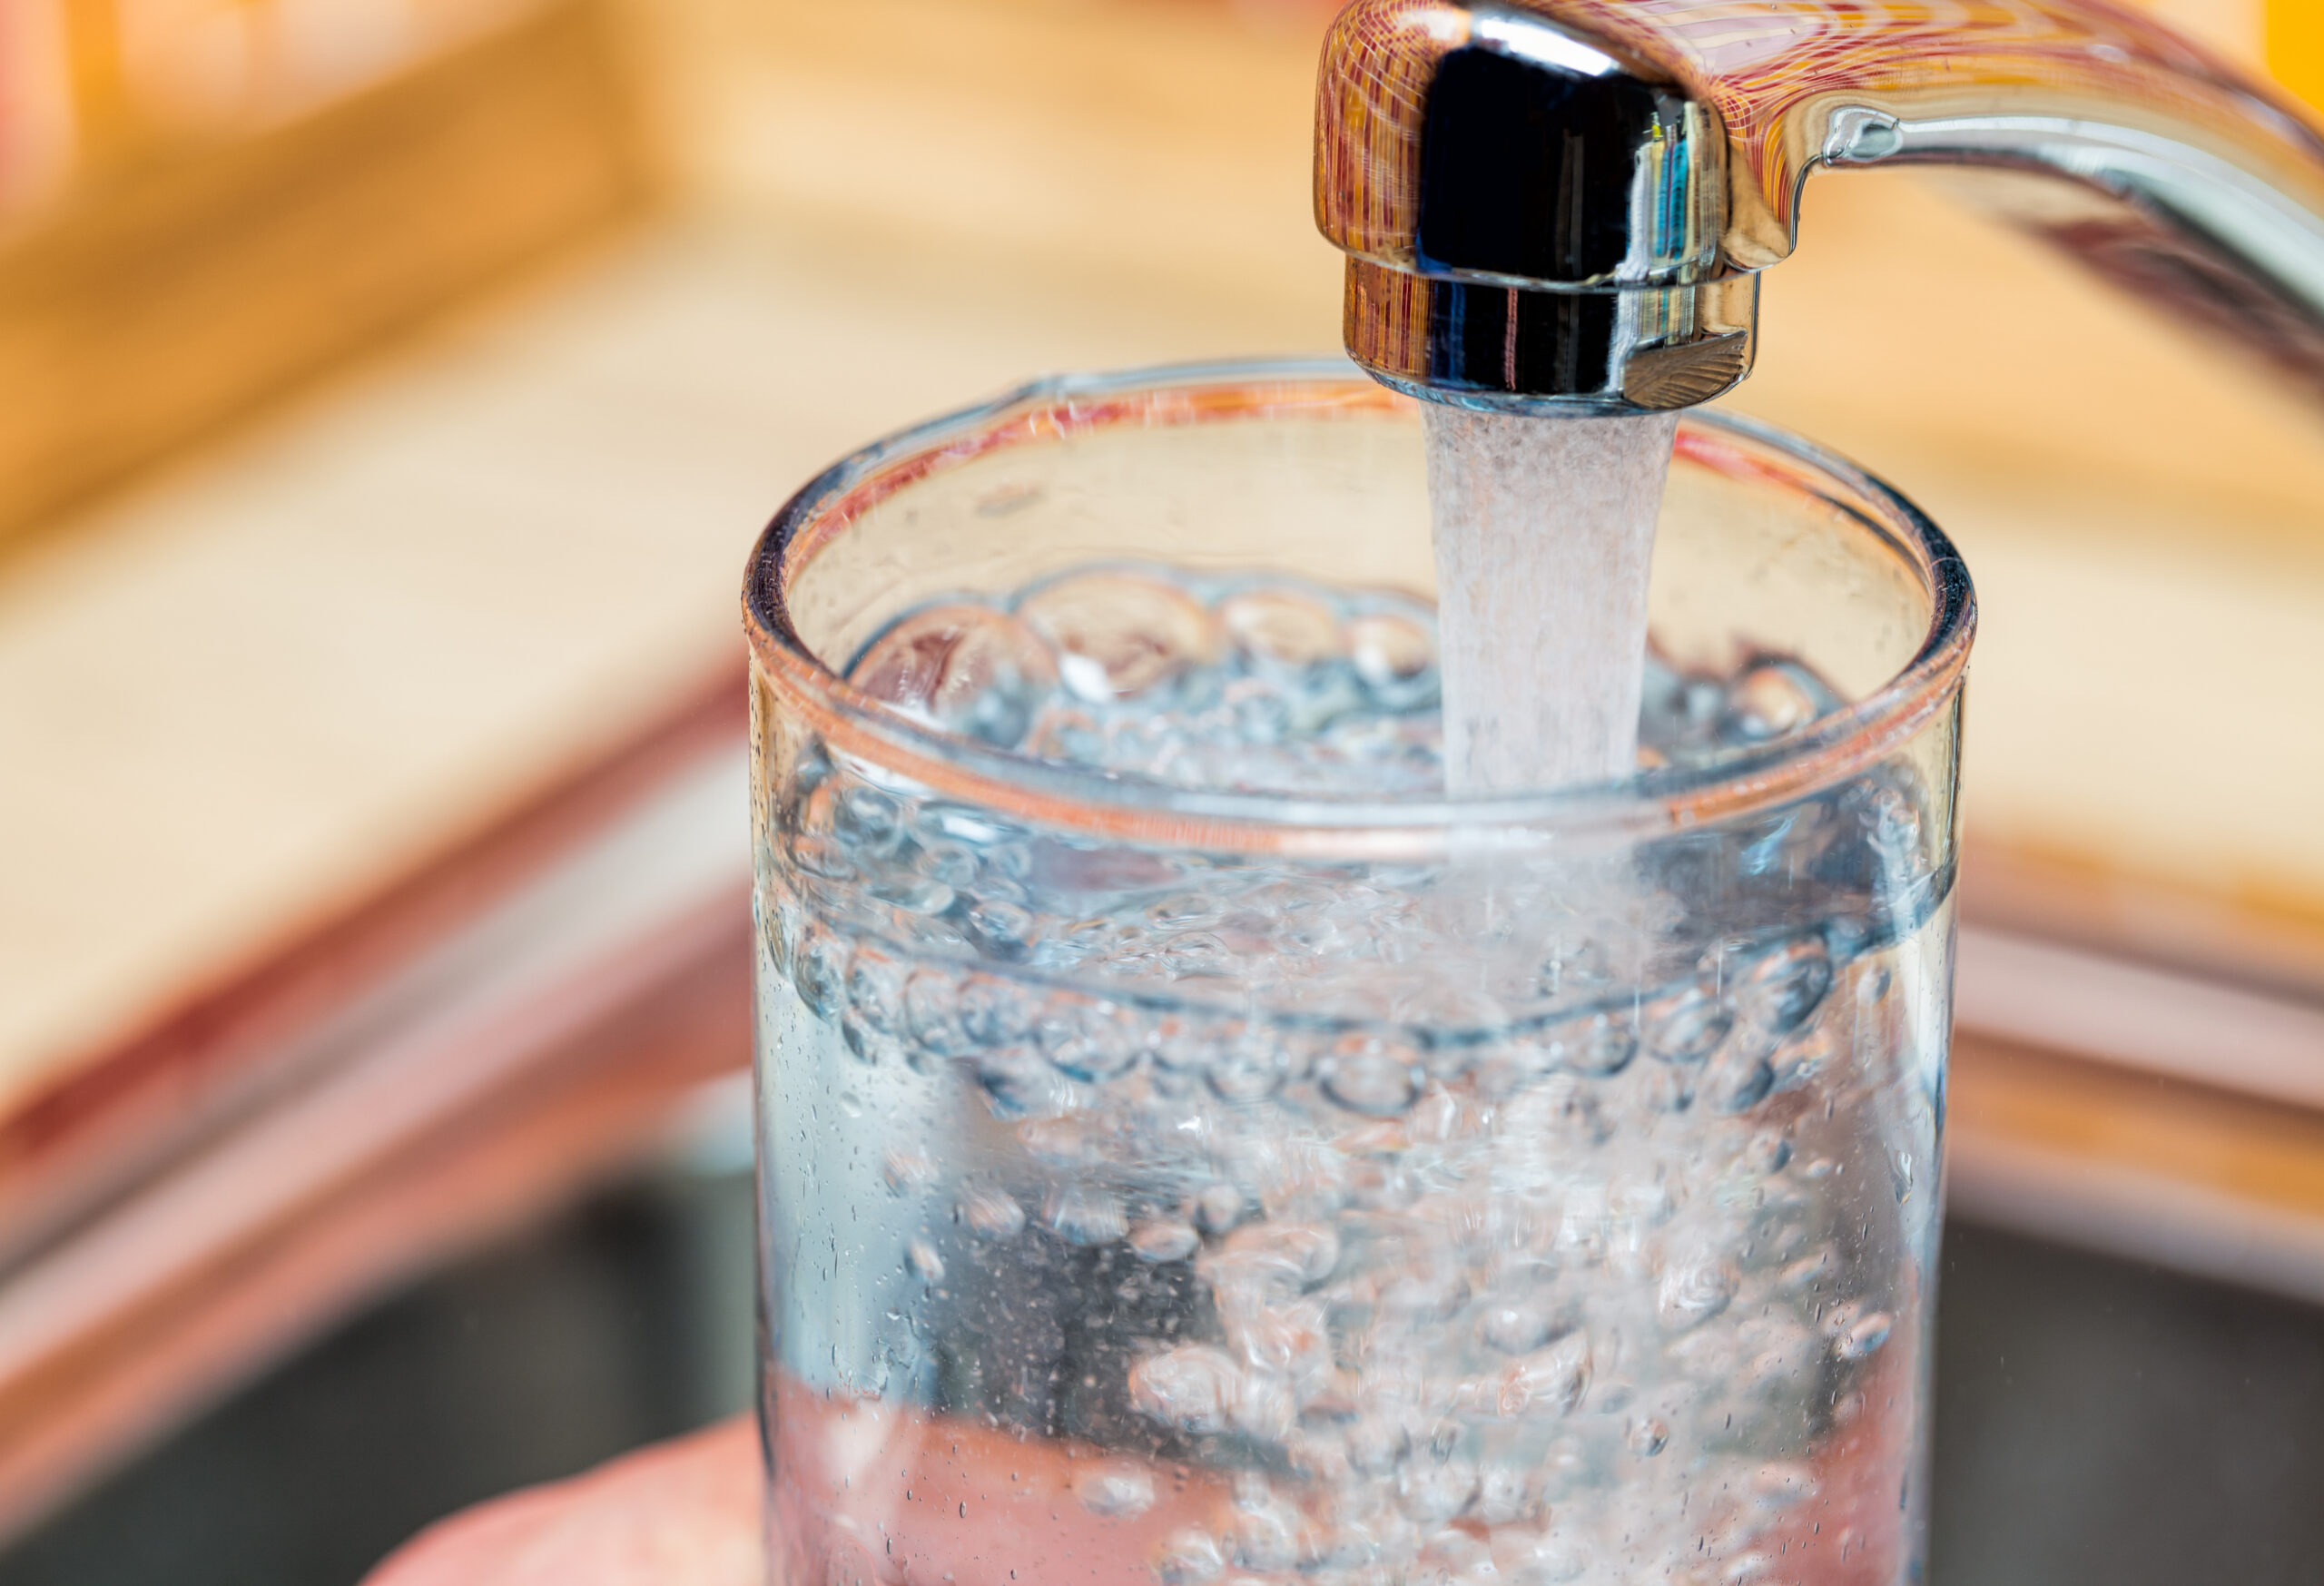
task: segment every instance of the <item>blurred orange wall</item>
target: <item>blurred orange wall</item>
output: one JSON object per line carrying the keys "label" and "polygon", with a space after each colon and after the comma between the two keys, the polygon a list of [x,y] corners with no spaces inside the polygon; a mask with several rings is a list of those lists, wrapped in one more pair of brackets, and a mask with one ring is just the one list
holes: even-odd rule
{"label": "blurred orange wall", "polygon": [[2269,64],[2280,79],[2315,105],[2324,109],[2324,0],[2268,0],[2266,46]]}

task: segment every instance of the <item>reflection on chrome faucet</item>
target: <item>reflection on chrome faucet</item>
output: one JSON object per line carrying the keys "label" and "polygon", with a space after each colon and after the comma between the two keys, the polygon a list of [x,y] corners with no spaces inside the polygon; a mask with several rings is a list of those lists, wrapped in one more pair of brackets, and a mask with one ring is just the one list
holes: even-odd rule
{"label": "reflection on chrome faucet", "polygon": [[1756,350],[1757,275],[1794,251],[1805,180],[1813,171],[1917,163],[1976,167],[1996,173],[1980,191],[1994,206],[2174,319],[2241,346],[2324,396],[2324,140],[2275,93],[2152,20],[2102,0],[1355,0],[1333,25],[1320,72],[1315,194],[1319,226],[1349,256],[1344,330],[1351,355],[1391,386],[1470,406],[1619,411],[1687,407],[1721,394],[1748,374]]}

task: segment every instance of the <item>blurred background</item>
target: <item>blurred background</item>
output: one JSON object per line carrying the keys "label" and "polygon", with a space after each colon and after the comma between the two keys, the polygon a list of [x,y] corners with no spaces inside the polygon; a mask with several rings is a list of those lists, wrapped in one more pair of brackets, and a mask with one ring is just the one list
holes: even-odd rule
{"label": "blurred background", "polygon": [[[1310,88],[1324,0],[0,0],[0,1584],[250,1581],[336,1586],[429,1519],[745,1405],[752,1364],[740,566],[757,528],[792,488],[863,439],[1048,369],[1336,348],[1340,261],[1307,217]],[[1820,177],[1801,254],[1768,277],[1761,368],[1733,399],[1891,478],[1960,540],[1980,583],[1936,1452],[1937,1581],[2313,1581],[2324,1534],[2324,418],[1905,172]],[[2172,0],[2158,8],[2225,54],[2324,99],[2324,15],[2305,0]]]}

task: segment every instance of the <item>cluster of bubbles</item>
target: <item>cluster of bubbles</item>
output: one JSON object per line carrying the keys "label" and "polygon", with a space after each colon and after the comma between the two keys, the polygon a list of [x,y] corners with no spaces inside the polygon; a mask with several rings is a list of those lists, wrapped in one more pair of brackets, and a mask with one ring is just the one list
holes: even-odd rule
{"label": "cluster of bubbles", "polygon": [[[938,601],[901,617],[867,646],[848,673],[853,685],[918,721],[1028,755],[1187,788],[1393,795],[1442,790],[1442,726],[1433,611],[1395,593],[1340,591],[1283,578],[1202,579],[1151,567],[1111,566],[1068,572],[1006,598]],[[1777,737],[1839,707],[1843,702],[1809,669],[1784,657],[1757,657],[1731,677],[1689,675],[1649,655],[1641,724],[1642,763],[1649,769]]]}
{"label": "cluster of bubbles", "polygon": [[[1917,789],[1886,771],[1749,826],[1580,867],[1338,866],[1157,854],[1082,842],[935,798],[796,737],[771,741],[762,773],[762,929],[772,987],[846,1064],[890,1076],[950,1127],[883,1146],[915,1392],[938,1408],[1117,1451],[1074,1487],[1092,1514],[1132,1522],[1173,1461],[1227,1474],[1232,1496],[1208,1522],[1147,1540],[1157,1586],[1292,1577],[1323,1582],[1775,1581],[1779,1535],[1831,1497],[1819,1452],[1881,1405],[1860,1390],[1901,1317],[1912,1315],[1937,1105],[1923,1020],[1902,988],[1940,947],[1943,886]],[[1434,642],[1427,610],[1388,596],[1107,567],[1057,577],[1008,600],[950,601],[911,614],[865,648],[850,681],[926,722],[1026,754],[1179,785],[1397,793],[1438,785]],[[1760,660],[1724,681],[1656,670],[1648,691],[1648,755],[1672,760],[1797,729],[1837,702],[1804,667]]]}

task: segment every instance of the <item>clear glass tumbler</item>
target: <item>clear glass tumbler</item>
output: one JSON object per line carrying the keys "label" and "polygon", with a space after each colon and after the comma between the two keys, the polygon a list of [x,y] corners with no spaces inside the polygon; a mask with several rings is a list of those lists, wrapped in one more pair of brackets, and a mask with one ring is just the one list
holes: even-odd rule
{"label": "clear glass tumbler", "polygon": [[1701,413],[1682,427],[1656,554],[1641,771],[1620,784],[1454,803],[1434,783],[1432,575],[1422,436],[1413,405],[1336,365],[1231,366],[1053,380],[872,447],[819,478],[775,518],[751,566],[763,1391],[772,1580],[788,1585],[1486,1581],[1897,1581],[1917,1578],[1951,973],[1960,699],[1974,606],[1959,557],[1913,507],[1846,464],[1760,427]]}

